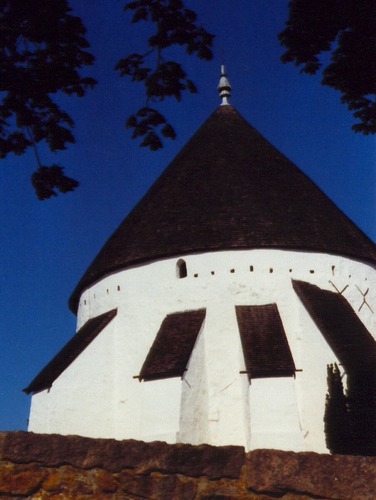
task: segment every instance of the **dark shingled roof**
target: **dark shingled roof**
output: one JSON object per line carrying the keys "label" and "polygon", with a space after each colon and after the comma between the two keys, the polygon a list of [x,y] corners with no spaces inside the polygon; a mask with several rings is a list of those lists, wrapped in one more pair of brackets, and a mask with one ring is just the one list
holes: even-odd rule
{"label": "dark shingled roof", "polygon": [[146,380],[152,380],[172,377],[183,376],[188,364],[189,359],[206,314],[206,309],[201,309],[170,314],[165,317],[142,367],[139,378]]}
{"label": "dark shingled roof", "polygon": [[314,285],[300,281],[293,281],[293,286],[300,299],[347,373],[352,374],[362,371],[369,371],[374,372],[376,368],[376,343],[373,338],[345,298],[341,294],[321,289]]}
{"label": "dark shingled roof", "polygon": [[73,337],[59,352],[40,372],[33,380],[23,391],[27,394],[40,392],[51,387],[53,383],[61,374],[84,350],[97,336],[117,314],[117,309],[113,309],[96,317],[89,319],[77,332]]}
{"label": "dark shingled roof", "polygon": [[249,379],[258,378],[292,376],[295,372],[295,366],[283,326],[276,304],[266,304],[268,305],[240,306],[236,306],[236,312],[243,350],[246,367]]}
{"label": "dark shingled roof", "polygon": [[310,179],[268,142],[230,106],[220,106],[199,129],[107,241],[79,282],[70,299],[71,310],[76,311],[80,295],[86,287],[106,275],[127,266],[157,259],[197,252],[236,249],[271,248],[313,251],[348,256],[363,260],[376,262],[376,245],[344,215]]}

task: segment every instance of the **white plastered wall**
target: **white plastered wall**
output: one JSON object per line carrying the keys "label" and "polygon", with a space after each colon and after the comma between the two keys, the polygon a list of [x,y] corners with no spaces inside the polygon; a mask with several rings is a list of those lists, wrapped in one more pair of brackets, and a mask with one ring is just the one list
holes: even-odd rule
{"label": "white plastered wall", "polygon": [[[232,444],[243,445],[247,448],[268,447],[299,451],[303,449],[321,452],[326,450],[323,420],[326,389],[326,365],[338,362],[292,288],[292,279],[310,282],[324,289],[342,292],[369,331],[375,336],[376,326],[376,271],[370,266],[353,260],[335,256],[274,250],[249,250],[220,252],[182,256],[127,269],[105,278],[82,293],[78,315],[78,329],[90,318],[117,307],[118,314],[82,354],[63,372],[49,390],[33,395],[29,429],[36,432],[50,432],[122,439],[162,440],[221,445]],[[240,374],[245,368],[235,311],[235,305],[262,305],[276,302],[298,372],[294,378],[252,380],[250,385],[246,374]],[[175,378],[140,383],[136,378],[165,316],[170,313],[206,307],[206,317],[183,379]],[[176,263],[180,257],[187,262],[188,277],[181,279],[177,278]]]}

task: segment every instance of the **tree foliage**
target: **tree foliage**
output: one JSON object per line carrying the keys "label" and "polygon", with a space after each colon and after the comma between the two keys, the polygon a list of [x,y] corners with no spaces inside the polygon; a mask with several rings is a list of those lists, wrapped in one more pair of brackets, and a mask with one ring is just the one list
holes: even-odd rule
{"label": "tree foliage", "polygon": [[214,36],[210,34],[201,26],[197,24],[197,14],[193,11],[186,8],[181,0],[138,0],[125,3],[125,9],[133,12],[132,23],[136,23],[141,21],[150,22],[155,30],[147,39],[147,49],[143,54],[133,53],[123,58],[117,63],[116,68],[121,76],[128,76],[134,82],[142,82],[144,86],[147,105],[128,117],[126,126],[133,128],[132,138],[143,137],[140,145],[155,150],[163,146],[163,138],[175,138],[175,132],[172,126],[151,104],[155,105],[167,98],[173,97],[179,102],[184,91],[196,93],[197,89],[194,83],[190,80],[179,62],[167,59],[165,55],[166,50],[174,46],[181,46],[189,54],[205,60],[210,60],[213,55],[211,49]]}
{"label": "tree foliage", "polygon": [[[81,19],[73,14],[67,0],[0,0],[0,159],[10,153],[21,154],[30,147],[35,151],[38,168],[31,179],[40,200],[74,189],[79,183],[64,175],[62,167],[56,165],[46,166],[40,160],[37,148],[39,143],[45,142],[52,151],[62,150],[74,142],[72,118],[57,104],[55,96],[60,92],[81,97],[97,83],[92,77],[82,75],[83,70],[93,64],[94,57],[90,52],[85,29]],[[358,122],[353,125],[354,130],[366,133],[376,133],[376,16],[375,0],[290,0],[289,15],[285,28],[278,36],[286,50],[282,57],[283,62],[292,62],[311,75],[322,69],[322,83],[340,91],[342,100],[353,113]],[[144,86],[145,102],[126,119],[126,126],[132,129],[132,137],[140,140],[140,145],[155,150],[163,146],[163,139],[176,137],[174,128],[158,110],[158,104],[170,98],[180,101],[184,92],[194,93],[198,90],[177,59],[176,54],[171,59],[171,48],[182,48],[188,54],[203,60],[211,60],[213,35],[197,22],[197,14],[186,7],[184,0],[134,0],[125,2],[124,10],[130,14],[132,23],[147,23],[151,30],[144,51],[128,54],[119,60],[114,69],[122,76]],[[330,62],[324,65],[321,55],[326,52],[331,54]]]}
{"label": "tree foliage", "polygon": [[[322,84],[329,86],[340,92],[342,102],[347,104],[348,109],[353,111],[353,116],[358,120],[352,127],[354,131],[367,134],[376,132],[376,7],[375,0],[291,0],[289,4],[289,16],[285,28],[278,36],[281,43],[287,49],[282,56],[282,62],[291,62],[300,67],[302,73],[315,74],[318,70],[322,70]],[[325,52],[330,53],[330,60],[325,66],[320,57]]]}
{"label": "tree foliage", "polygon": [[0,158],[4,158],[8,153],[23,154],[27,148],[32,147],[36,153],[38,168],[31,179],[40,200],[57,194],[55,188],[62,192],[70,191],[79,184],[64,175],[62,168],[55,165],[49,167],[41,165],[36,149],[38,143],[45,141],[51,151],[62,150],[75,141],[71,131],[73,124],[71,117],[54,102],[53,95],[60,91],[68,95],[83,96],[95,83],[94,78],[81,76],[79,70],[93,63],[94,57],[86,50],[89,46],[85,36],[85,29],[80,19],[72,14],[66,0],[0,0],[0,89],[2,101],[0,107]]}
{"label": "tree foliage", "polygon": [[332,364],[327,366],[327,377],[328,391],[326,396],[325,415],[324,419],[326,442],[327,447],[331,453],[340,454],[347,454],[347,443],[349,431],[349,423],[347,403],[347,399],[345,395],[340,372],[336,364]]}
{"label": "tree foliage", "polygon": [[358,373],[348,375],[348,381],[347,400],[349,416],[348,454],[361,455],[376,456],[376,373],[374,372],[360,370]]}
{"label": "tree foliage", "polygon": [[331,453],[357,455],[376,456],[376,373],[360,370],[355,373],[347,373],[347,392],[344,391],[341,374],[336,363],[327,366],[327,377],[328,391],[326,396],[325,413],[324,419],[326,442],[328,448]]}
{"label": "tree foliage", "polygon": [[[89,44],[86,38],[86,31],[80,18],[73,15],[67,0],[0,0],[0,158],[4,158],[8,153],[23,154],[28,147],[34,150],[38,167],[32,175],[32,183],[40,200],[72,190],[78,185],[77,181],[64,175],[63,168],[57,165],[46,166],[41,162],[37,148],[39,143],[45,142],[51,151],[62,150],[75,141],[72,132],[73,120],[56,102],[55,95],[59,92],[69,95],[84,96],[96,83],[92,77],[82,76],[81,70],[93,64],[94,56],[88,52]],[[133,13],[132,22],[147,22],[156,29],[148,38],[145,54],[133,53],[126,56],[117,63],[116,68],[120,75],[130,77],[132,81],[144,83],[146,104],[127,119],[126,126],[133,129],[132,138],[141,138],[141,146],[155,150],[163,146],[163,138],[175,138],[175,130],[155,107],[159,102],[171,97],[179,101],[184,91],[197,92],[196,86],[187,76],[180,63],[165,57],[166,50],[174,46],[180,46],[188,53],[206,61],[212,58],[211,48],[213,36],[197,23],[196,13],[186,8],[181,0],[139,0],[126,2],[124,9]]]}

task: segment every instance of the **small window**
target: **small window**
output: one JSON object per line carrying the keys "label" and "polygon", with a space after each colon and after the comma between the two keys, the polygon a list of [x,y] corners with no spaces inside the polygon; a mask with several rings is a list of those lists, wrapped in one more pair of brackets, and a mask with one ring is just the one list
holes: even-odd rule
{"label": "small window", "polygon": [[187,268],[186,263],[183,259],[179,259],[176,265],[177,275],[178,278],[181,279],[187,277]]}
{"label": "small window", "polygon": [[253,272],[254,271],[254,267],[252,264],[250,267],[250,272]]}

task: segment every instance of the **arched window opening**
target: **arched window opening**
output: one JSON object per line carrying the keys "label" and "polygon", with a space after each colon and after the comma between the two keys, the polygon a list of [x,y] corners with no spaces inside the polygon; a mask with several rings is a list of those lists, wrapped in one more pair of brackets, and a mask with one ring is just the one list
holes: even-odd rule
{"label": "arched window opening", "polygon": [[186,263],[183,259],[179,259],[176,265],[177,273],[177,277],[181,279],[187,277],[187,268]]}

